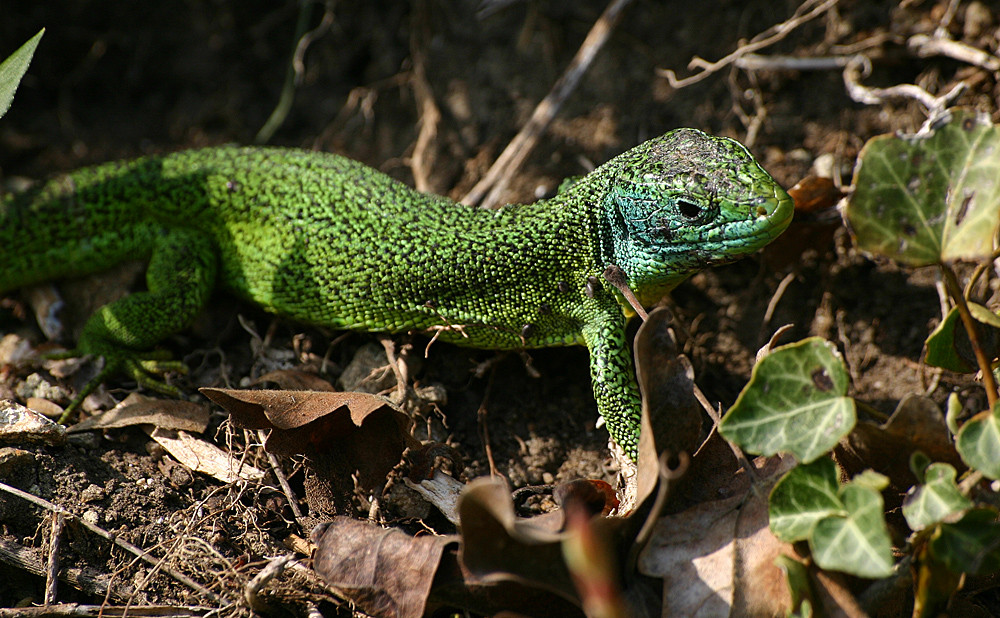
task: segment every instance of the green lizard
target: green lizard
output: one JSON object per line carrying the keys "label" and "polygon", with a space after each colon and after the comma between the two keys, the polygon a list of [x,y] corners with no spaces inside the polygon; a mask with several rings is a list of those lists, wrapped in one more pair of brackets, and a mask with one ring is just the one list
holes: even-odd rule
{"label": "green lizard", "polygon": [[733,261],[766,245],[784,230],[792,217],[792,200],[738,142],[683,128],[644,143],[612,159],[550,199],[493,211],[470,208],[440,196],[420,193],[358,162],[336,155],[288,149],[217,147],[100,165],[75,171],[0,201],[0,293],[55,278],[93,273],[129,259],[148,259],[147,288],[101,308],[88,320],[72,354],[104,356],[106,366],[93,386],[113,372],[125,373],[158,392],[177,393],[151,375],[177,366],[151,350],[159,341],[189,325],[217,284],[271,312],[306,323],[340,329],[395,332],[420,331],[457,344],[488,349],[513,349],[582,344],[588,346],[595,399],[613,439],[634,458],[638,442],[640,402],[624,327],[632,309],[620,290],[631,290],[642,305],[652,305],[688,276],[706,266]]}

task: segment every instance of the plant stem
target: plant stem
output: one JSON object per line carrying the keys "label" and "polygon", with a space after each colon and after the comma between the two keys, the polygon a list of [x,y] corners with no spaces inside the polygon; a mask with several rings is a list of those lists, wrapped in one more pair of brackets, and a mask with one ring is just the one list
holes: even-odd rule
{"label": "plant stem", "polygon": [[966,301],[953,270],[948,266],[941,264],[941,270],[943,274],[947,290],[952,297],[958,309],[960,317],[967,332],[975,356],[981,371],[983,384],[991,410],[996,404],[998,399],[997,385],[994,378],[990,361],[986,356],[979,342],[978,329],[969,309]]}

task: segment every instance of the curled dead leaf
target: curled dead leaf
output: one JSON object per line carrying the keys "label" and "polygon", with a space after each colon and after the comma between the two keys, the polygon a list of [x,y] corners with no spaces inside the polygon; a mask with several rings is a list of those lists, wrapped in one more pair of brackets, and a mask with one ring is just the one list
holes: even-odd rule
{"label": "curled dead leaf", "polygon": [[314,461],[317,474],[324,478],[343,475],[349,476],[356,470],[361,485],[369,488],[383,485],[388,474],[399,462],[405,449],[420,444],[410,433],[411,419],[383,397],[362,393],[342,392],[254,390],[203,388],[201,393],[230,412],[233,423],[244,428],[270,431],[263,445],[267,451],[279,455],[304,454]]}
{"label": "curled dead leaf", "polygon": [[797,262],[805,251],[816,249],[822,250],[833,247],[834,231],[843,225],[840,213],[836,207],[843,194],[830,178],[808,176],[800,181],[788,191],[795,204],[794,220],[785,232],[766,247],[763,253],[766,262],[772,269],[781,270]]}
{"label": "curled dead leaf", "polygon": [[675,456],[682,452],[693,453],[699,447],[701,428],[701,410],[694,393],[694,371],[688,359],[679,352],[674,336],[670,328],[671,312],[664,308],[658,308],[652,312],[640,328],[635,338],[634,350],[637,378],[642,398],[642,429],[640,437],[636,499],[632,504],[640,503],[648,497],[655,487],[659,472],[659,456],[664,453]]}
{"label": "curled dead leaf", "polygon": [[336,390],[330,382],[310,372],[294,369],[284,369],[268,372],[255,380],[251,383],[255,386],[268,383],[273,383],[283,390],[306,390],[332,392]]}
{"label": "curled dead leaf", "polygon": [[476,580],[458,562],[454,546],[458,539],[457,535],[439,536],[411,536],[398,530],[382,528],[372,523],[336,516],[332,522],[316,528],[310,536],[317,546],[313,560],[314,568],[338,595],[351,601],[369,615],[402,618],[414,618],[427,615],[451,615],[458,609],[482,615],[503,615],[508,611],[514,615],[584,617],[578,606],[546,591],[508,581],[484,582]]}
{"label": "curled dead leaf", "polygon": [[310,537],[317,546],[313,561],[314,568],[339,595],[351,601],[369,615],[402,618],[417,618],[424,615],[427,601],[445,546],[458,540],[453,536],[411,536],[399,530],[382,528],[372,523],[339,516],[331,522],[318,526]]}
{"label": "curled dead leaf", "polygon": [[574,602],[578,602],[575,588],[562,556],[561,544],[564,513],[557,511],[527,520],[516,517],[510,491],[504,481],[480,477],[467,486],[459,501],[460,528],[462,533],[461,562],[473,577],[483,581],[512,581],[547,590]]}

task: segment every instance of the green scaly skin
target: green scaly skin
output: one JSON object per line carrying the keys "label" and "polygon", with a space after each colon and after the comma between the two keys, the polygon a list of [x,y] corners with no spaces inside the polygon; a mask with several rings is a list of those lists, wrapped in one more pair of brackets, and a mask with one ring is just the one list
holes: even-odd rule
{"label": "green scaly skin", "polygon": [[159,342],[189,324],[218,284],[275,314],[328,328],[391,332],[420,331],[457,344],[487,349],[509,349],[581,344],[588,346],[596,402],[614,440],[634,458],[638,442],[640,403],[624,327],[631,310],[619,292],[601,278],[609,264],[621,267],[627,284],[644,305],[652,304],[693,273],[705,267],[732,261],[760,249],[783,231],[792,217],[792,200],[737,142],[681,128],[623,153],[548,200],[491,211],[470,208],[439,196],[420,193],[362,164],[333,154],[280,149],[219,147],[106,164],[71,172],[29,191],[0,200],[0,293],[51,279],[100,271],[127,259],[148,259],[147,289],[101,308],[87,323],[73,353],[104,356],[107,373],[124,372],[161,391],[175,392],[149,374],[176,365],[149,351]]}

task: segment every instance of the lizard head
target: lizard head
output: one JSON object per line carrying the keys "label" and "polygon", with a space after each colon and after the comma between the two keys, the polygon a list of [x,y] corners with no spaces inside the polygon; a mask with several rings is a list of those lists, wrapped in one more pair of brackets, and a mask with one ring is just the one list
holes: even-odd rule
{"label": "lizard head", "polygon": [[605,182],[601,207],[605,232],[602,253],[603,260],[622,268],[629,286],[644,305],[653,304],[687,277],[708,266],[731,262],[760,249],[781,234],[791,221],[793,206],[791,198],[738,142],[727,138],[713,137],[692,129],[678,129],[642,144],[616,157],[597,170]]}

